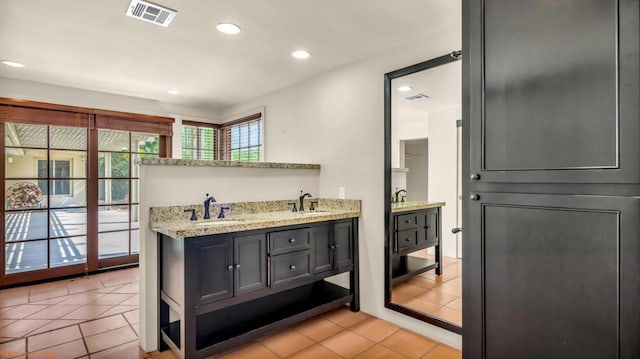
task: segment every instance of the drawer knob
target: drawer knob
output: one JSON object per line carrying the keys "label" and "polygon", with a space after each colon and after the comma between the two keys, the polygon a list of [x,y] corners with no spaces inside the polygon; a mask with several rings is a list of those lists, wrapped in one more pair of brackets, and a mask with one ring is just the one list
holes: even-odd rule
{"label": "drawer knob", "polygon": [[289,241],[289,243],[295,243],[296,239],[295,241],[295,238],[290,238]]}
{"label": "drawer knob", "polygon": [[290,270],[295,270],[296,268],[296,266],[294,265],[290,265],[289,269],[290,267]]}
{"label": "drawer knob", "polygon": [[411,238],[405,238],[405,241],[409,242],[410,240],[411,242]]}
{"label": "drawer knob", "polygon": [[471,180],[476,181],[480,179],[480,175],[476,173],[472,174],[471,173],[470,178]]}
{"label": "drawer knob", "polygon": [[227,271],[232,271],[233,270],[233,266],[231,265],[229,265],[227,269],[229,270]]}
{"label": "drawer knob", "polygon": [[474,201],[478,201],[480,198],[481,197],[477,194],[471,194],[470,197],[470,199]]}
{"label": "drawer knob", "polygon": [[236,264],[235,267],[237,269],[241,268],[240,267],[240,264]]}
{"label": "drawer knob", "polygon": [[408,219],[404,221],[406,222],[405,223],[409,224],[413,222],[412,220]]}

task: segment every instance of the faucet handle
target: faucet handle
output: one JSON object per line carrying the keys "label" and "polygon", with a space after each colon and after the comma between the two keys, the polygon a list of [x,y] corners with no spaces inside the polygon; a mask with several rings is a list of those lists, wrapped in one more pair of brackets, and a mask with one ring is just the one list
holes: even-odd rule
{"label": "faucet handle", "polygon": [[195,209],[186,209],[184,210],[185,214],[187,212],[191,212],[191,215],[190,220],[193,221],[197,220],[197,218],[196,214]]}
{"label": "faucet handle", "polygon": [[296,206],[296,202],[288,202],[288,205],[292,205],[293,206],[291,211],[293,212],[297,212],[298,210]]}
{"label": "faucet handle", "polygon": [[220,211],[218,216],[217,218],[221,219],[225,218],[225,210],[230,210],[230,207],[220,207]]}
{"label": "faucet handle", "polygon": [[309,210],[312,211],[316,210],[315,209],[314,204],[317,205],[318,203],[318,201],[310,201],[310,206]]}

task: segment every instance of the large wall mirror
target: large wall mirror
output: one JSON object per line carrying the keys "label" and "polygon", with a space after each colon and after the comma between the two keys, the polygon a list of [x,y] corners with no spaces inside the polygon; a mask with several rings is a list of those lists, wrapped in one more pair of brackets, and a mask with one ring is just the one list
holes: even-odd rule
{"label": "large wall mirror", "polygon": [[392,309],[458,333],[462,333],[462,280],[461,185],[461,145],[462,78],[461,53],[458,51],[385,74],[385,228],[386,234],[385,257],[385,307]]}

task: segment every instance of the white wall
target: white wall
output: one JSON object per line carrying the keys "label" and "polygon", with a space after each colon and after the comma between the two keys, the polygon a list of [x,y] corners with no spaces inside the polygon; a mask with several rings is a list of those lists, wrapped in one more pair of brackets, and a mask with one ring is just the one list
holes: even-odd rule
{"label": "white wall", "polygon": [[362,199],[362,215],[360,219],[360,266],[361,304],[363,311],[418,332],[455,347],[461,348],[461,337],[450,332],[386,309],[383,302],[384,284],[384,203],[387,196],[384,192],[383,105],[384,73],[448,53],[461,47],[459,20],[452,22],[452,29],[435,34],[430,38],[353,63],[247,103],[228,109],[223,115],[242,112],[250,108],[265,106],[268,112],[268,124],[265,128],[265,141],[268,161],[321,163],[322,167],[319,185],[319,197],[337,197],[339,186],[345,186],[347,198]]}
{"label": "white wall", "polygon": [[407,174],[407,183],[405,188],[407,189],[407,201],[428,201],[428,175],[429,171],[428,164],[428,140],[420,140],[418,141],[413,141],[405,142],[405,153],[410,153],[410,157],[405,159],[405,166],[410,170]]}
{"label": "white wall", "polygon": [[461,119],[461,107],[457,106],[453,108],[434,110],[430,112],[429,125],[429,145],[428,160],[429,164],[428,185],[428,201],[433,202],[447,202],[442,209],[442,227],[443,255],[456,258],[456,235],[452,234],[451,229],[456,227],[457,207],[457,134],[456,120]]}

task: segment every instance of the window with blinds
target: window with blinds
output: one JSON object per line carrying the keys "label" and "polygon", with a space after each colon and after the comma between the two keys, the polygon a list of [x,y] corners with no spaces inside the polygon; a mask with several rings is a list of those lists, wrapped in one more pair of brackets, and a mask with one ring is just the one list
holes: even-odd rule
{"label": "window with blinds", "polygon": [[263,123],[261,114],[256,114],[222,126],[221,129],[222,142],[221,151],[222,159],[232,161],[259,162],[263,160],[263,145],[262,141],[263,133]]}
{"label": "window with blinds", "polygon": [[187,121],[183,121],[182,132],[182,159],[205,160],[214,160],[218,159],[217,152],[217,148],[218,126],[210,124]]}

